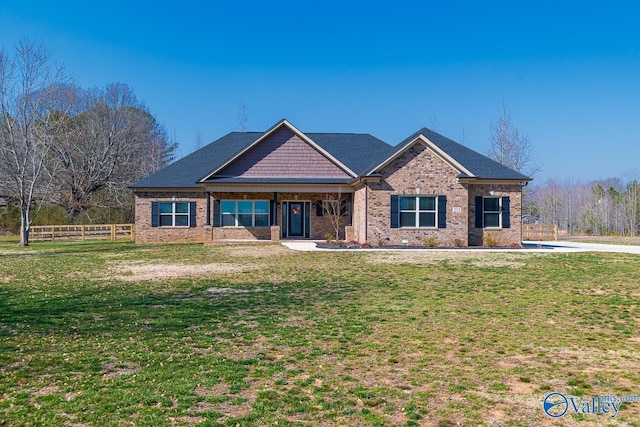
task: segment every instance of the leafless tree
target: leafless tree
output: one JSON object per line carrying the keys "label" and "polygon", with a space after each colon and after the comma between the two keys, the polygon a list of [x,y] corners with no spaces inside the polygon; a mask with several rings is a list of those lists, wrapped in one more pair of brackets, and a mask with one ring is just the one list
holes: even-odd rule
{"label": "leafless tree", "polygon": [[0,191],[21,208],[21,245],[28,245],[31,220],[31,212],[34,205],[45,197],[51,182],[43,179],[47,166],[51,166],[50,161],[50,150],[60,132],[63,121],[59,118],[67,114],[67,103],[65,97],[65,78],[62,68],[52,65],[50,54],[43,45],[25,40],[17,44],[13,56],[6,54],[4,50],[0,53]]}
{"label": "leafless tree", "polygon": [[513,123],[509,109],[504,101],[499,105],[498,112],[498,116],[495,123],[491,125],[490,132],[490,146],[488,152],[489,157],[502,164],[526,175],[533,176],[539,169],[535,162],[535,156],[533,144],[526,133],[522,133]]}
{"label": "leafless tree", "polygon": [[195,138],[194,151],[196,151],[202,148],[204,144],[203,143],[202,136],[199,130],[198,132],[197,130]]}
{"label": "leafless tree", "polygon": [[[176,145],[169,142],[165,131],[137,99],[129,86],[120,83],[109,85],[105,88],[87,91],[77,88],[78,114],[68,117],[64,137],[57,140],[53,147],[62,167],[56,174],[58,189],[58,203],[65,207],[72,220],[93,206],[118,207],[130,202],[130,192],[127,188],[129,184],[164,167],[171,159]],[[93,198],[101,192],[103,197]]]}
{"label": "leafless tree", "polygon": [[341,191],[339,190],[335,193],[326,193],[323,197],[322,203],[323,203],[322,209],[324,214],[328,219],[332,228],[335,233],[334,235],[336,241],[340,240],[341,231],[344,227],[346,222],[345,220],[348,214],[347,202],[342,195]]}
{"label": "leafless tree", "polygon": [[239,109],[237,117],[238,121],[239,131],[241,132],[245,132],[247,131],[248,119],[248,107],[245,103],[241,103]]}

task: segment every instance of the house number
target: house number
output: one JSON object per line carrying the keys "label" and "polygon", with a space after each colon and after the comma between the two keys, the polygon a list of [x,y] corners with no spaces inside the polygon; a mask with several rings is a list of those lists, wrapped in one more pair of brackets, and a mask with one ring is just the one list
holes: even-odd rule
{"label": "house number", "polygon": [[461,213],[462,211],[462,207],[452,207],[452,212],[455,213]]}

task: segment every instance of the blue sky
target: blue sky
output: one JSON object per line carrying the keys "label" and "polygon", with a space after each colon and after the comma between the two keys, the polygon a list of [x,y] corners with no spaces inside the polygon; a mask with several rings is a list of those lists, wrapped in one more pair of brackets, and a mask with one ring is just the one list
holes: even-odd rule
{"label": "blue sky", "polygon": [[206,143],[238,128],[238,113],[241,103],[248,107],[248,130],[265,130],[284,117],[304,132],[368,132],[393,145],[425,125],[484,154],[489,146],[489,130],[502,100],[509,106],[515,125],[532,139],[542,171],[535,176],[538,183],[550,178],[590,180],[615,176],[628,178],[640,165],[640,6],[624,2],[436,2],[281,2],[254,1],[232,2],[198,1],[148,3],[132,1],[72,2],[13,1],[0,6],[0,44],[8,51],[22,38],[43,42],[79,85],[87,88],[120,81],[129,84],[154,115],[179,141],[181,156],[192,152],[198,132]]}

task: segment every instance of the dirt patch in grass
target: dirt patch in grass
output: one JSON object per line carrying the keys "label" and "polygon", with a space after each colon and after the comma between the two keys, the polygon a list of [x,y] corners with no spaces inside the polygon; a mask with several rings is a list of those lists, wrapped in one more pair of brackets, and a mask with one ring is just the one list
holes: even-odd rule
{"label": "dirt patch in grass", "polygon": [[207,419],[203,417],[195,416],[181,416],[183,417],[171,418],[169,420],[175,423],[198,424],[207,421]]}
{"label": "dirt patch in grass", "polygon": [[172,279],[188,277],[206,277],[219,274],[227,274],[247,271],[258,268],[250,265],[219,263],[199,264],[164,264],[132,263],[121,263],[113,264],[111,268],[113,275],[109,277],[119,280],[129,282],[146,281],[150,280],[152,281]]}
{"label": "dirt patch in grass", "polygon": [[112,363],[109,363],[102,366],[103,378],[107,380],[110,380],[123,375],[131,374],[136,372],[140,369],[133,364],[128,362],[116,362]]}
{"label": "dirt patch in grass", "polygon": [[244,245],[224,246],[223,249],[224,253],[229,256],[245,258],[247,257],[260,258],[289,254],[293,253],[294,251],[280,244],[256,244],[254,245]]}
{"label": "dirt patch in grass", "polygon": [[437,264],[445,261],[459,264],[466,263],[476,267],[510,267],[517,268],[526,266],[525,261],[532,255],[528,254],[503,253],[474,251],[464,251],[404,251],[384,252],[380,251],[376,252],[368,253],[366,258],[370,263],[377,264]]}

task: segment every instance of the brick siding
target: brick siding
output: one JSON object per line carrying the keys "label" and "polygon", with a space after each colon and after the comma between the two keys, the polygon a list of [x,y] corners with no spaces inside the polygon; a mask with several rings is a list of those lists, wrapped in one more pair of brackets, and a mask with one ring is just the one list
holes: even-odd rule
{"label": "brick siding", "polygon": [[[430,237],[436,238],[441,246],[454,246],[457,240],[467,245],[469,207],[467,189],[457,181],[458,171],[423,144],[417,142],[381,170],[382,179],[380,183],[372,183],[368,192],[367,239],[372,245],[401,245],[403,239],[407,239],[409,245],[423,245],[423,241]],[[421,196],[434,196],[445,195],[447,199],[446,228],[390,228],[390,205],[391,195],[418,195],[418,188]],[[462,209],[454,213],[453,207]]]}

